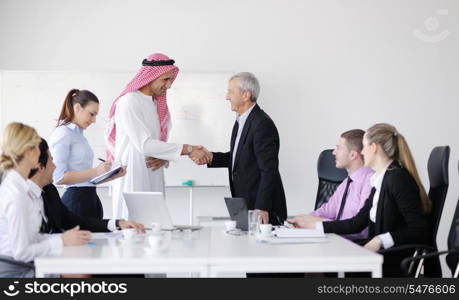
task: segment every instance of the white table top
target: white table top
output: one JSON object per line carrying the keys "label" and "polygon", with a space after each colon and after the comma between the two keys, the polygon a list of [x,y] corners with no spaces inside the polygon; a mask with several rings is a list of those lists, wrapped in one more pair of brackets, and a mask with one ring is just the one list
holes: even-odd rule
{"label": "white table top", "polygon": [[233,266],[232,270],[251,272],[255,272],[254,268],[262,271],[267,267],[273,270],[280,267],[291,266],[297,266],[299,270],[307,268],[311,271],[315,270],[324,272],[329,269],[339,270],[337,266],[354,265],[358,268],[361,267],[368,271],[367,265],[381,265],[383,260],[382,256],[357,245],[335,234],[327,234],[325,238],[308,238],[309,243],[303,244],[269,244],[257,242],[254,238],[247,235],[243,236],[233,236],[226,234],[222,227],[213,227],[211,231],[211,242],[209,264],[229,267]]}
{"label": "white table top", "polygon": [[372,259],[379,260],[379,256],[372,252],[363,248],[335,234],[327,234],[325,238],[311,238],[303,239],[309,241],[308,243],[294,244],[269,244],[257,242],[255,238],[248,235],[240,236],[229,235],[225,233],[223,228],[217,227],[211,228],[211,239],[212,241],[210,251],[212,260],[215,261],[225,259],[229,259],[248,260],[252,261],[257,260],[288,260],[305,259],[305,254],[316,259],[320,257],[325,260],[337,257],[341,259],[355,259],[356,256],[363,258],[368,257]]}
{"label": "white table top", "polygon": [[253,237],[247,235],[239,236],[228,235],[221,226],[205,227],[201,230],[190,233],[171,233],[171,241],[166,251],[152,251],[145,235],[136,242],[124,242],[120,239],[114,238],[94,238],[89,245],[69,247],[65,247],[62,255],[55,257],[42,257],[35,260],[37,276],[58,273],[97,274],[162,273],[187,272],[199,273],[203,276],[216,276],[222,272],[309,272],[350,271],[371,271],[379,277],[382,261],[382,256],[367,250],[345,239],[333,234],[329,234],[324,238],[313,238],[309,244],[278,244],[274,245],[257,242]]}
{"label": "white table top", "polygon": [[165,233],[171,235],[170,243],[166,251],[152,251],[147,238],[149,233],[142,235],[134,242],[125,242],[121,239],[111,238],[95,238],[87,245],[82,246],[64,247],[63,253],[59,256],[55,257],[50,256],[37,258],[35,262],[38,277],[43,268],[47,273],[62,273],[105,274],[136,273],[186,272],[190,271],[201,272],[203,268],[206,268],[209,252],[210,228],[205,228],[188,234],[182,232]]}

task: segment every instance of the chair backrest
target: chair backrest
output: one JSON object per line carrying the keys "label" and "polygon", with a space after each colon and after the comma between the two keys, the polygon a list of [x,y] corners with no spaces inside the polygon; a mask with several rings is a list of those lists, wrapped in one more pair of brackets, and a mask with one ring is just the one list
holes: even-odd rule
{"label": "chair backrest", "polygon": [[428,195],[432,203],[431,222],[433,238],[432,244],[436,247],[436,238],[439,225],[449,185],[449,168],[450,146],[439,146],[432,149],[428,162],[428,171],[430,186]]}
{"label": "chair backrest", "polygon": [[[448,250],[455,249],[459,250],[459,199],[458,201],[452,221],[448,237]],[[456,251],[456,253],[451,253],[446,256],[446,261],[450,270],[454,273],[456,269],[459,262],[459,255]],[[458,164],[458,168],[459,170],[459,166]]]}
{"label": "chair backrest", "polygon": [[321,152],[318,159],[317,168],[319,182],[318,185],[318,189],[316,198],[315,209],[326,203],[333,194],[340,183],[347,177],[347,173],[345,169],[340,169],[336,168],[335,160],[332,149],[328,149]]}

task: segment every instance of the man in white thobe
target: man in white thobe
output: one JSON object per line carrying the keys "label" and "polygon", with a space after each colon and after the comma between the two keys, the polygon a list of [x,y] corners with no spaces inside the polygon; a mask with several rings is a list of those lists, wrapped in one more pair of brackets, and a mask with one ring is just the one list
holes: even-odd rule
{"label": "man in white thobe", "polygon": [[142,67],[135,77],[117,99],[113,102],[109,116],[111,120],[108,130],[107,140],[108,144],[107,158],[127,166],[127,172],[125,176],[113,182],[113,218],[128,218],[128,212],[123,196],[123,192],[165,192],[164,167],[168,165],[168,161],[177,161],[180,155],[206,156],[208,154],[200,147],[186,144],[168,143],[167,138],[171,125],[170,116],[167,105],[167,91],[171,86],[178,73],[179,69],[174,65],[174,61],[162,54],[157,53],[150,56],[142,62]]}

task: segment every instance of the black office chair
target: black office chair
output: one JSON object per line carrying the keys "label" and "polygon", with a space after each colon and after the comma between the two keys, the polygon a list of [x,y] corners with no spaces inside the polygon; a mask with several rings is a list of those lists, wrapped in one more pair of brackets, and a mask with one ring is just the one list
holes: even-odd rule
{"label": "black office chair", "polygon": [[332,149],[328,149],[321,152],[318,159],[317,169],[319,182],[318,184],[318,188],[314,210],[318,208],[328,201],[335,191],[339,185],[347,176],[346,170],[336,168],[334,155],[332,154],[333,150]]}
{"label": "black office chair", "polygon": [[423,260],[438,259],[442,255],[446,254],[446,262],[448,266],[451,271],[453,278],[459,278],[459,198],[458,200],[448,236],[447,246],[448,244],[448,250],[444,251],[431,252],[427,254],[416,256],[412,258],[407,258],[402,261],[402,268],[406,274],[409,270],[409,266],[413,264]]}
{"label": "black office chair", "polygon": [[[432,210],[429,217],[429,228],[431,228],[431,245],[415,245],[413,244],[390,248],[386,250],[381,250],[380,253],[392,253],[404,250],[413,249],[414,253],[413,256],[438,251],[436,241],[438,229],[449,185],[448,164],[449,166],[450,146],[437,146],[431,152],[428,162],[428,171],[430,186],[428,196],[432,203]],[[441,277],[441,267],[439,259],[430,259],[424,263],[424,260],[419,260],[415,266],[414,262],[408,269],[405,275],[410,276],[419,277],[422,267],[424,267],[424,276],[429,277]]]}
{"label": "black office chair", "polygon": [[[449,167],[450,146],[440,146],[433,149],[429,158],[428,164],[428,168],[430,187],[428,196],[432,203],[432,209],[430,217],[430,223],[432,230],[432,245],[437,252],[438,250],[436,240],[439,226],[449,185]],[[442,273],[441,268],[440,261],[431,259],[424,264],[424,275],[431,277],[441,277]]]}
{"label": "black office chair", "polygon": [[0,255],[0,262],[6,264],[16,266],[18,269],[18,273],[24,272],[25,273],[29,271],[30,270],[34,270],[35,268],[34,264],[33,262],[27,263],[14,260],[12,257]]}

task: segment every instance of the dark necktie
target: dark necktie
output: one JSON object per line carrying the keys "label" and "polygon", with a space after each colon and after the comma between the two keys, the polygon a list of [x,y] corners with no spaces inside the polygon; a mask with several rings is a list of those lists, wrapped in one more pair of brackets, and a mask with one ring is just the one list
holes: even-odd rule
{"label": "dark necktie", "polygon": [[46,233],[44,234],[51,233],[51,231],[48,224],[43,217],[42,220],[40,228],[40,233]]}
{"label": "dark necktie", "polygon": [[234,147],[235,145],[235,139],[236,141],[239,125],[238,121],[236,120],[234,125],[233,128],[231,139],[231,152],[235,151]]}
{"label": "dark necktie", "polygon": [[347,197],[349,189],[350,184],[352,181],[353,180],[349,177],[347,177],[347,182],[346,186],[341,203],[339,211],[337,216],[337,220],[340,220],[342,216],[343,212]]}
{"label": "dark necktie", "polygon": [[41,194],[41,198],[43,201],[43,208],[45,211],[41,212],[41,218],[40,233],[51,233],[50,230],[48,222],[47,223],[45,219],[42,215],[46,213],[45,201],[45,194],[42,190]]}

